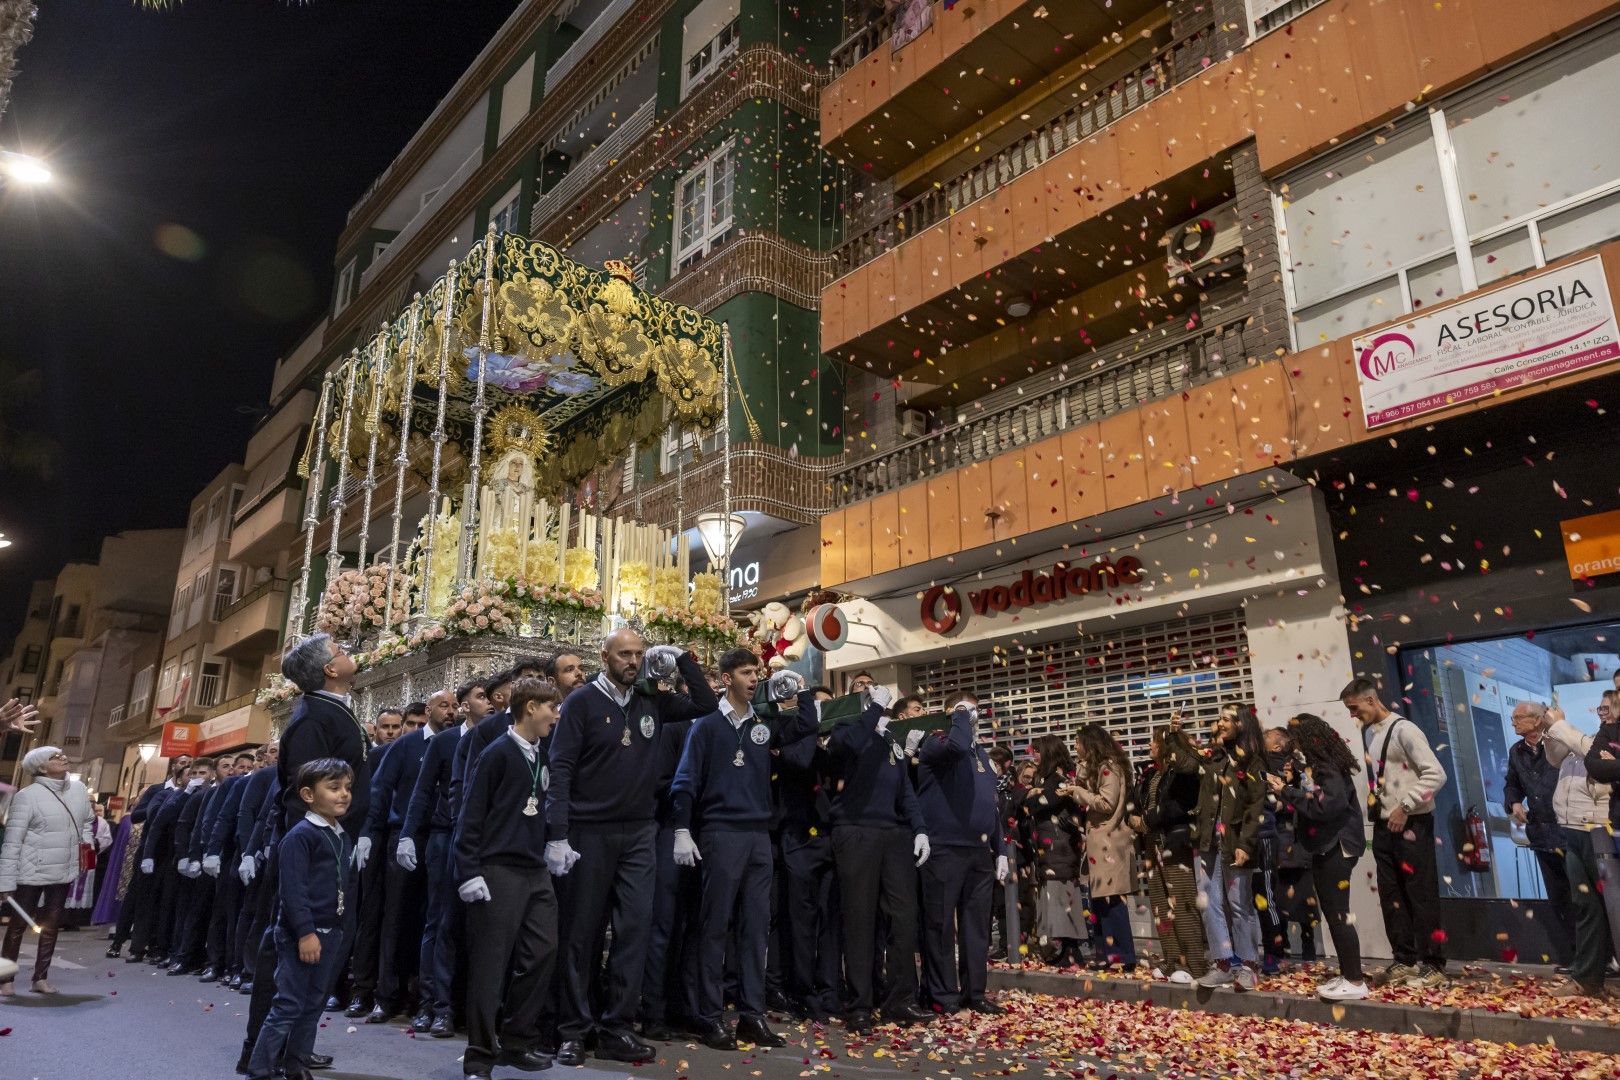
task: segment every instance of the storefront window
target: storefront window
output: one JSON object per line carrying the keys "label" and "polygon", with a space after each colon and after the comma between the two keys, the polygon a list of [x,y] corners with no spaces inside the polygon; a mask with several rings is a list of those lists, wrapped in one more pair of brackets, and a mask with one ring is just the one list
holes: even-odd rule
{"label": "storefront window", "polygon": [[[1620,623],[1605,623],[1400,651],[1406,715],[1426,732],[1449,778],[1436,800],[1436,832],[1441,894],[1449,897],[1541,899],[1546,895],[1533,851],[1517,843],[1503,801],[1509,748],[1518,740],[1510,720],[1515,704],[1528,700],[1561,707],[1575,727],[1589,734],[1597,729],[1596,707],[1620,665]],[[1472,808],[1481,813],[1492,840],[1489,870],[1469,870],[1460,861],[1466,817]]]}

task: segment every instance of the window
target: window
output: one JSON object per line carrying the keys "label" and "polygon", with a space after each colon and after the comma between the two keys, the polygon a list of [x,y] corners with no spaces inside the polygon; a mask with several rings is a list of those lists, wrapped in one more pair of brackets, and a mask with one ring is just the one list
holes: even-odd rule
{"label": "window", "polygon": [[173,699],[173,693],[177,678],[179,662],[178,658],[172,657],[164,662],[155,700],[167,706]]}
{"label": "window", "polygon": [[1620,128],[1588,123],[1606,101],[1620,96],[1620,32],[1613,32],[1495,80],[1422,117],[1416,117],[1296,173],[1279,186],[1278,202],[1296,347],[1305,348],[1448,301],[1459,294],[1620,235]]}
{"label": "window", "polygon": [[685,428],[680,429],[678,437],[676,427],[672,425],[664,434],[661,452],[661,474],[674,473],[678,467],[691,465],[703,457],[718,452],[721,442],[719,426],[701,433]]}
{"label": "window", "polygon": [[33,699],[33,687],[20,687],[16,689],[14,696],[21,704],[26,705],[32,703]]}
{"label": "window", "polygon": [[66,637],[78,637],[81,630],[80,620],[82,608],[80,604],[71,604],[68,609],[68,613],[60,635]]}
{"label": "window", "polygon": [[389,246],[389,242],[385,241],[377,241],[373,243],[371,255],[371,261],[374,263],[385,253]]}
{"label": "window", "polygon": [[240,572],[236,568],[222,565],[218,570],[216,580],[211,620],[217,622],[221,620],[225,610],[236,598],[236,588]]}
{"label": "window", "polygon": [[497,233],[502,234],[516,231],[518,223],[518,213],[521,190],[521,183],[514,185],[496,205],[496,209],[491,211],[491,221]]}
{"label": "window", "polygon": [[25,649],[20,668],[20,674],[33,674],[38,673],[42,659],[43,649],[42,645],[29,645]]}
{"label": "window", "polygon": [[194,542],[200,539],[206,524],[207,519],[204,511],[200,508],[191,516],[188,539]]}
{"label": "window", "polygon": [[181,655],[178,671],[178,677],[172,701],[175,706],[179,706],[187,699],[194,676],[198,651],[196,645],[186,649]]}
{"label": "window", "polygon": [[1251,40],[1271,31],[1291,21],[1299,15],[1323,2],[1323,0],[1246,0],[1250,23],[1249,31]]}
{"label": "window", "polygon": [[231,491],[229,507],[224,526],[223,538],[228,540],[233,532],[235,518],[239,510],[245,494],[245,485],[234,485]]}
{"label": "window", "polygon": [[[1503,803],[1509,750],[1519,740],[1510,723],[1514,705],[1527,700],[1560,707],[1573,725],[1583,733],[1595,733],[1600,695],[1613,686],[1611,675],[1620,665],[1620,623],[1610,623],[1538,630],[1533,636],[1523,634],[1399,650],[1400,672],[1409,673],[1405,714],[1425,732],[1449,779],[1436,794],[1435,819],[1441,896],[1532,899],[1546,896],[1534,852],[1515,843],[1513,824]],[[1468,870],[1457,861],[1465,818],[1471,808],[1483,815],[1491,841],[1491,869],[1483,872]]]}
{"label": "window", "polygon": [[179,634],[185,627],[185,620],[191,605],[192,585],[188,583],[181,587],[177,595],[169,626],[168,635],[171,639]]}
{"label": "window", "polygon": [[355,260],[351,259],[340,271],[337,282],[333,309],[334,315],[345,309],[353,297],[356,266]]}
{"label": "window", "polygon": [[216,705],[224,698],[225,670],[223,662],[216,660],[209,660],[202,663],[194,698],[195,707],[206,709]]}
{"label": "window", "polygon": [[729,141],[710,157],[682,178],[676,189],[676,271],[696,263],[729,237],[733,224],[734,145]]}
{"label": "window", "polygon": [[682,98],[686,97],[693,89],[717,70],[727,58],[738,50],[740,39],[740,21],[738,15],[738,0],[707,0],[698,5],[686,19],[684,26],[685,61],[683,71]]}
{"label": "window", "polygon": [[532,96],[535,70],[535,57],[532,53],[503,86],[500,93],[499,104],[497,143],[502,142],[508,135],[529,113]]}
{"label": "window", "polygon": [[128,715],[132,717],[139,717],[145,714],[150,705],[154,671],[153,666],[149,665],[137,672],[133,680],[129,704]]}
{"label": "window", "polygon": [[221,491],[215,493],[208,504],[208,524],[213,525],[219,521],[223,513],[225,492]]}
{"label": "window", "polygon": [[60,660],[55,664],[49,684],[49,696],[56,696],[61,692],[63,675],[66,660]]}

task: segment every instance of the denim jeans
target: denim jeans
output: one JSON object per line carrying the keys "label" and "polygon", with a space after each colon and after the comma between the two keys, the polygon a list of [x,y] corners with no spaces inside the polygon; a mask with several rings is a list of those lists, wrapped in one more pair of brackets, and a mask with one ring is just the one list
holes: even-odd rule
{"label": "denim jeans", "polygon": [[1246,868],[1231,868],[1224,853],[1199,851],[1196,862],[1198,890],[1204,901],[1202,915],[1208,942],[1213,959],[1226,960],[1235,957],[1251,964],[1259,961],[1259,920],[1252,894],[1252,871]]}
{"label": "denim jeans", "polygon": [[274,930],[277,957],[274,998],[254,1045],[249,1062],[249,1077],[257,1078],[270,1076],[286,1062],[304,1060],[312,1053],[321,1016],[343,955],[341,929],[317,930],[321,948],[319,960],[312,964],[303,963],[298,957],[298,941],[289,930],[277,925]]}

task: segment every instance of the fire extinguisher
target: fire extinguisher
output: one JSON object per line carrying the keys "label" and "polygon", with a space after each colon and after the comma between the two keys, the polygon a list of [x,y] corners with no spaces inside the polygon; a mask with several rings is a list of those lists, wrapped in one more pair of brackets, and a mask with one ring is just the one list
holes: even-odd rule
{"label": "fire extinguisher", "polygon": [[1490,840],[1485,820],[1475,807],[1470,807],[1465,818],[1465,842],[1459,856],[1461,863],[1465,868],[1475,871],[1488,871],[1491,865],[1490,852]]}

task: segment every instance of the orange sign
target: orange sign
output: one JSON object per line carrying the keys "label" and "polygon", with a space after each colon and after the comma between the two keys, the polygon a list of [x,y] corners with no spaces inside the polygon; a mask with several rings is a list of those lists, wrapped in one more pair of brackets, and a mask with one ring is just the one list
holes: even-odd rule
{"label": "orange sign", "polygon": [[192,755],[196,752],[199,725],[192,723],[166,722],[163,729],[159,757],[170,758],[182,755]]}
{"label": "orange sign", "polygon": [[1620,572],[1620,509],[1561,522],[1561,530],[1571,579],[1582,580]]}

